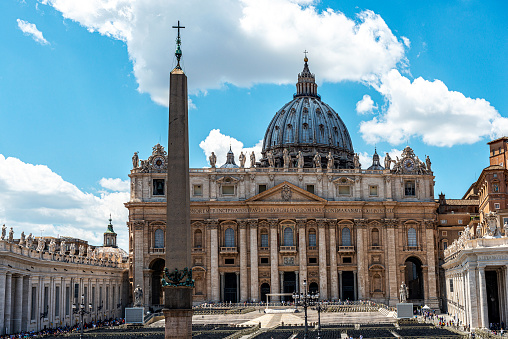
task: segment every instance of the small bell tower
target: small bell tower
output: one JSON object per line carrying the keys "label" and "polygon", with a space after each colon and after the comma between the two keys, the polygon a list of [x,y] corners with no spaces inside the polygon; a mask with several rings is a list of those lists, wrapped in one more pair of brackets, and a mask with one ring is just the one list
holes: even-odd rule
{"label": "small bell tower", "polygon": [[111,214],[110,216],[109,222],[106,233],[105,231],[104,234],[104,247],[112,247],[116,248],[117,246],[117,234],[114,232],[112,223]]}

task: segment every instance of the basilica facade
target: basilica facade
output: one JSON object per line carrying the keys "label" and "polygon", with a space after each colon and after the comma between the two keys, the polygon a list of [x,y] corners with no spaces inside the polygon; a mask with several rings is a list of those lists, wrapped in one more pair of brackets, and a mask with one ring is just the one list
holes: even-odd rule
{"label": "basilica facade", "polygon": [[[404,149],[401,157],[393,160],[387,155],[382,165],[376,151],[371,164],[363,167],[354,151],[348,130],[338,114],[322,100],[317,91],[317,85],[305,58],[303,71],[298,75],[297,94],[275,114],[266,131],[261,159],[256,159],[254,154],[239,154],[237,160],[231,150],[225,159],[219,159],[212,153],[209,168],[190,169],[190,182],[193,277],[195,281],[194,302],[258,302],[267,300],[267,294],[299,291],[305,279],[311,291],[319,291],[322,300],[373,300],[393,305],[398,302],[398,288],[403,281],[409,288],[409,300],[415,304],[438,308],[437,203],[434,199],[434,178],[429,157],[423,163],[409,146]],[[132,290],[137,284],[144,289],[144,304],[157,309],[163,302],[160,280],[163,268],[172,266],[164,261],[166,228],[166,185],[167,153],[158,143],[147,160],[139,160],[137,153],[133,156],[133,168],[130,173],[131,187],[130,201],[125,204],[129,211],[129,276]],[[287,297],[271,296],[272,301]]]}

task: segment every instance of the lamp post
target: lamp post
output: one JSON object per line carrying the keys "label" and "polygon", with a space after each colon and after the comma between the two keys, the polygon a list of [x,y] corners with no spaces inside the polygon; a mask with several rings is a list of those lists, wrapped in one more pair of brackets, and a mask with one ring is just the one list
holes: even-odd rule
{"label": "lamp post", "polygon": [[83,331],[84,323],[83,325],[84,315],[86,314],[90,314],[92,309],[92,304],[88,304],[88,311],[86,311],[86,307],[84,299],[84,295],[82,295],[80,304],[74,304],[72,305],[73,313],[75,314],[79,314],[80,318],[80,339],[81,339],[83,335]]}
{"label": "lamp post", "polygon": [[[294,292],[292,297],[295,301],[295,305],[302,306],[304,309],[305,328],[304,333],[304,339],[308,339],[308,321],[307,308],[310,306],[315,305],[319,297],[319,293],[313,294],[315,293],[308,293],[307,288],[307,282],[305,278],[303,282],[304,291],[299,294]],[[320,335],[320,321],[319,319],[318,332],[318,339]]]}
{"label": "lamp post", "polygon": [[317,312],[318,312],[318,328],[317,339],[321,339],[321,329],[320,318],[320,314],[323,309],[322,303],[319,300],[318,302],[319,297],[319,293],[318,292],[315,296],[317,295],[315,303]]}

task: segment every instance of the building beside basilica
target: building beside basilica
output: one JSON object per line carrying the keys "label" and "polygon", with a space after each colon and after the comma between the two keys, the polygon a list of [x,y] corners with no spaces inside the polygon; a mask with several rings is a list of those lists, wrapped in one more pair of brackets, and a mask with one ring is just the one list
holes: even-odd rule
{"label": "building beside basilica", "polygon": [[[190,169],[193,276],[195,280],[194,302],[237,302],[266,300],[266,294],[297,291],[306,279],[311,290],[319,291],[321,298],[329,300],[368,299],[395,305],[398,301],[398,287],[403,281],[409,286],[409,300],[416,304],[439,308],[437,211],[438,204],[434,199],[434,178],[429,158],[423,163],[410,147],[406,147],[400,159],[391,160],[388,156],[382,165],[376,152],[371,166],[362,167],[354,151],[349,132],[339,116],[317,93],[317,85],[305,59],[304,69],[298,76],[297,91],[293,98],[276,113],[266,130],[261,159],[255,159],[253,154],[239,154],[237,166],[234,154],[230,151],[224,164],[219,167],[214,153],[210,158],[211,168]],[[129,276],[132,288],[138,284],[144,288],[145,305],[155,307],[162,304],[160,280],[163,268],[172,264],[164,262],[166,221],[166,153],[161,145],[156,145],[149,159],[139,161],[135,153],[131,174],[131,197],[126,206],[129,211]]]}

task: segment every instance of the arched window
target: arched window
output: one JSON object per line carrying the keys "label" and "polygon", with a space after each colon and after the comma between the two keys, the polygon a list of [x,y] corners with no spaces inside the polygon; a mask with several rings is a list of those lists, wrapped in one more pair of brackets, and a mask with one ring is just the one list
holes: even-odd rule
{"label": "arched window", "polygon": [[371,233],[372,235],[372,246],[379,246],[380,244],[379,237],[379,233],[378,229],[374,228]]}
{"label": "arched window", "polygon": [[202,246],[202,231],[198,229],[194,232],[194,247],[197,248],[201,248]]}
{"label": "arched window", "polygon": [[284,230],[284,246],[294,246],[293,235],[293,229],[290,227],[286,227]]}
{"label": "arched window", "polygon": [[415,247],[417,246],[417,242],[416,231],[414,228],[410,228],[408,231],[408,246],[411,247]]}
{"label": "arched window", "polygon": [[154,248],[164,248],[164,231],[161,229],[157,229],[154,234]]}
{"label": "arched window", "polygon": [[232,228],[228,228],[225,232],[225,247],[235,247],[235,233],[233,229]]}
{"label": "arched window", "polygon": [[316,243],[317,243],[316,238],[316,231],[314,229],[310,229],[309,232],[309,240],[308,238],[309,245],[307,246],[313,246],[313,247],[317,246]]}
{"label": "arched window", "polygon": [[351,243],[351,234],[350,229],[346,227],[342,229],[342,246],[352,246]]}
{"label": "arched window", "polygon": [[448,246],[448,241],[447,240],[443,240],[442,244],[443,242],[443,250],[446,250]]}

